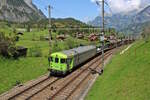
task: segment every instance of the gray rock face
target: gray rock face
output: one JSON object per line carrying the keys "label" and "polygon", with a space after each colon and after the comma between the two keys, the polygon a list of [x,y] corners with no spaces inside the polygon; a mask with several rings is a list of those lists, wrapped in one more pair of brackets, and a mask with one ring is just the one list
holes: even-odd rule
{"label": "gray rock face", "polygon": [[145,8],[135,16],[135,22],[138,23],[143,23],[149,21],[150,21],[150,6],[148,6]]}
{"label": "gray rock face", "polygon": [[31,8],[36,11],[37,10],[33,5],[32,0],[24,0],[25,3]]}
{"label": "gray rock face", "polygon": [[44,19],[47,17],[38,9],[37,8],[32,2],[32,0],[0,0],[0,20],[5,20],[15,22],[24,22],[37,20]]}

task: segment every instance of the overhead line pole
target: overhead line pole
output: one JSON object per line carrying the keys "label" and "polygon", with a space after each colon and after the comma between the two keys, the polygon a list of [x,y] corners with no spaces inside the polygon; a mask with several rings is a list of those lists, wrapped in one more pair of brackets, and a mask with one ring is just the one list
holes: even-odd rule
{"label": "overhead line pole", "polygon": [[[104,0],[102,0],[102,36],[104,40],[104,37],[105,31],[105,27],[104,24],[105,26],[104,17]],[[104,68],[104,41],[103,39],[102,41],[102,72]]]}
{"label": "overhead line pole", "polygon": [[52,52],[52,39],[51,41],[52,37],[52,33],[51,35],[52,31],[51,26],[51,6],[49,4],[48,9],[49,21],[49,59],[48,57],[49,63],[49,67],[51,67],[50,63],[51,59],[50,56]]}
{"label": "overhead line pole", "polygon": [[[104,0],[100,1],[102,2],[102,11],[100,13],[100,17],[102,12],[102,32],[101,30],[102,33],[100,35],[100,40],[102,43],[102,68],[101,73],[103,73],[104,65],[104,39],[105,29],[105,25],[104,14],[105,10],[104,12],[104,7],[105,1]],[[99,7],[100,5],[98,1],[97,0],[96,3]],[[101,29],[101,28],[100,27],[100,29]]]}
{"label": "overhead line pole", "polygon": [[52,49],[51,44],[51,37],[52,39],[51,30],[51,6],[49,4],[48,9],[49,21],[49,57],[52,51],[52,50],[51,47]]}

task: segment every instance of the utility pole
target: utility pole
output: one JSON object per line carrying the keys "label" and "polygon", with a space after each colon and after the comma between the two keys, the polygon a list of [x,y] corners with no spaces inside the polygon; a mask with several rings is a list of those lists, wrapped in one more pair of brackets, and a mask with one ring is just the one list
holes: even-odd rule
{"label": "utility pole", "polygon": [[104,37],[105,32],[105,28],[104,24],[105,26],[104,19],[104,0],[102,0],[102,39],[103,37],[102,42],[102,72],[104,68]]}
{"label": "utility pole", "polygon": [[[104,0],[100,1],[102,2],[102,12],[101,11],[100,14],[101,17],[101,12],[102,14],[102,34],[100,34],[100,40],[102,43],[102,67],[101,74],[103,72],[104,66],[104,40],[105,28],[104,15],[104,11],[105,13],[104,9],[104,5],[105,1]],[[99,7],[100,5],[98,1],[97,0],[96,3]],[[101,31],[101,28],[100,29]]]}
{"label": "utility pole", "polygon": [[51,26],[51,6],[49,4],[48,9],[49,21],[49,57],[51,55],[52,49],[51,42],[52,44],[51,40],[52,42],[51,38],[52,40],[51,29],[52,31]]}
{"label": "utility pole", "polygon": [[51,66],[50,63],[51,59],[50,56],[52,52],[52,39],[51,41],[52,37],[51,31],[52,33],[51,29],[52,31],[51,26],[51,6],[49,4],[48,9],[49,21],[49,59],[48,57],[49,64],[49,68]]}

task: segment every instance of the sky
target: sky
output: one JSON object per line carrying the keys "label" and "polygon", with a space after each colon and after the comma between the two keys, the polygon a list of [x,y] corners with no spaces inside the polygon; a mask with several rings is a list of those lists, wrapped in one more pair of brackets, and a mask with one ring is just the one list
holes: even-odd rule
{"label": "sky", "polygon": [[[95,2],[98,1],[102,1],[100,0],[33,0],[33,2],[38,8],[42,10],[42,11],[47,17],[48,13],[47,8],[49,4],[53,7],[52,12],[52,17],[57,18],[62,18],[71,17],[75,18],[84,22],[87,22],[94,19],[96,16],[100,15],[100,6],[97,6]],[[144,6],[150,5],[150,0],[104,0],[106,1],[108,5],[105,5],[105,10],[107,14],[124,13],[128,13],[128,12],[141,10],[141,8],[146,7]],[[111,12],[110,10],[111,8]]]}
{"label": "sky", "polygon": [[99,14],[98,7],[95,3],[93,3],[89,0],[33,0],[33,3],[44,12],[45,15],[48,15],[48,11],[45,9],[49,4],[53,7],[52,12],[52,17],[59,18],[72,17],[85,22],[89,20],[91,20],[95,18]]}

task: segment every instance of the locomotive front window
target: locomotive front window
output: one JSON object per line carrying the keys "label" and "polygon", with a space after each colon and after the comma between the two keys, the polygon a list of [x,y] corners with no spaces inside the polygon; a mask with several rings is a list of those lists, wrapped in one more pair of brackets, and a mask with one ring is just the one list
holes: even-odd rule
{"label": "locomotive front window", "polygon": [[65,59],[61,59],[61,63],[66,63],[66,60]]}
{"label": "locomotive front window", "polygon": [[55,58],[55,63],[58,63],[59,61],[59,59],[57,58]]}

